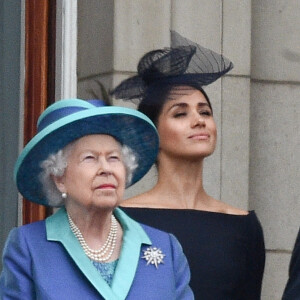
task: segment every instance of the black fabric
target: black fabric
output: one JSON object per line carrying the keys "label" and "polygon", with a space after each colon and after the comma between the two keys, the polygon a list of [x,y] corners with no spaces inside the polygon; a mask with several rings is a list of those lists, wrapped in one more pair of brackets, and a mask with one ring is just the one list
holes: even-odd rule
{"label": "black fabric", "polygon": [[265,261],[265,252],[262,228],[253,210],[246,216],[217,213],[193,210],[182,210],[139,208],[121,208],[130,216],[139,222],[149,225],[174,234],[178,239],[182,246],[189,263],[191,271],[191,286],[195,294],[195,300],[255,300],[260,299],[262,279]]}
{"label": "black fabric", "polygon": [[300,298],[300,229],[299,229],[297,238],[293,250],[289,268],[289,278],[286,286],[284,292],[282,300],[299,300]]}
{"label": "black fabric", "polygon": [[145,54],[140,60],[137,67],[137,75],[123,81],[110,93],[117,98],[126,100],[150,98],[153,89],[161,88],[165,86],[188,85],[197,86],[201,87],[210,84],[215,81],[233,68],[232,62],[223,56],[209,49],[205,48],[173,31],[171,31],[171,47],[167,47],[162,49],[153,50]]}

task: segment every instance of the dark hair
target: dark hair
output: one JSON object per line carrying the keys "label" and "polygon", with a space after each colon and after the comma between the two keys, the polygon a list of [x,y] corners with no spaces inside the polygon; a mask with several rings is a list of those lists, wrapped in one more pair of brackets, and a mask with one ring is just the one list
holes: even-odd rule
{"label": "dark hair", "polygon": [[[158,118],[161,112],[164,105],[167,101],[172,99],[172,97],[169,97],[172,90],[175,88],[184,85],[179,85],[160,83],[154,83],[149,86],[145,95],[141,101],[138,106],[138,110],[148,116],[157,127]],[[212,112],[213,110],[208,96],[201,86],[196,83],[194,84],[190,83],[187,87],[193,88],[200,91],[204,96]]]}

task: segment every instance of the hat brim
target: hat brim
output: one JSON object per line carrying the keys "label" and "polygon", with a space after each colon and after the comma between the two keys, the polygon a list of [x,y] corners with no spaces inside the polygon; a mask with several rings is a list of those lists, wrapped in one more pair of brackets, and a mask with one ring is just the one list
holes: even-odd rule
{"label": "hat brim", "polygon": [[134,184],[146,174],[155,161],[158,151],[159,140],[156,128],[152,122],[143,114],[135,110],[122,107],[109,106],[84,110],[72,114],[53,123],[41,131],[25,146],[16,163],[14,173],[14,178],[20,193],[27,199],[33,202],[44,205],[48,205],[48,201],[45,198],[42,186],[39,180],[39,175],[41,171],[40,163],[50,155],[55,153],[73,141],[86,135],[95,134],[104,134],[111,135],[123,145],[130,147],[138,155],[138,166],[135,171],[130,185]]}

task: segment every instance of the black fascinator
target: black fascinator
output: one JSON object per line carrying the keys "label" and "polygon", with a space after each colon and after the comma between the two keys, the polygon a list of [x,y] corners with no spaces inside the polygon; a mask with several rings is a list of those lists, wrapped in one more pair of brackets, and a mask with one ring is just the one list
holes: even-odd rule
{"label": "black fascinator", "polygon": [[138,74],[123,81],[110,93],[116,97],[123,100],[142,99],[146,97],[153,88],[168,86],[184,85],[201,87],[210,84],[215,81],[233,68],[233,63],[225,57],[199,45],[182,36],[175,31],[171,31],[171,47],[151,51],[145,54],[140,60],[137,68]]}

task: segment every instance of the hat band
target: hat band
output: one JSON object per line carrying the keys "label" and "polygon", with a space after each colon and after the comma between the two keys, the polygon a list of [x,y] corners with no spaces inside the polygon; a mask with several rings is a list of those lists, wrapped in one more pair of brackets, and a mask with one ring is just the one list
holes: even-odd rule
{"label": "hat band", "polygon": [[40,121],[38,125],[38,132],[39,132],[56,121],[60,119],[70,115],[77,112],[82,111],[88,109],[85,107],[73,107],[69,106],[71,107],[66,107],[58,109],[55,110],[49,113],[41,120]]}

